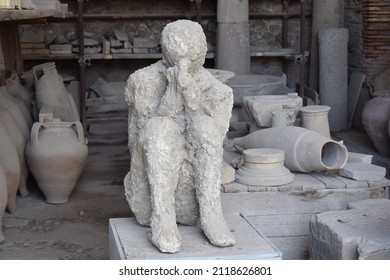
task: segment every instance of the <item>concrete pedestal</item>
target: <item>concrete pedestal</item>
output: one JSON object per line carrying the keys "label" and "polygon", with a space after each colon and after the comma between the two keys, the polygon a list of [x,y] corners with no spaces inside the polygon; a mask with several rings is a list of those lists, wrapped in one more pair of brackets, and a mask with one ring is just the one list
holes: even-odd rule
{"label": "concrete pedestal", "polygon": [[182,249],[180,252],[173,254],[162,253],[149,241],[148,237],[149,227],[144,227],[138,224],[134,218],[114,218],[109,220],[109,241],[110,259],[130,259],[134,260],[147,259],[176,259],[189,260],[202,259],[204,260],[211,259],[282,259],[281,252],[255,229],[245,218],[239,214],[226,214],[225,218],[231,231],[233,232],[236,238],[236,246],[222,248],[211,245],[200,228],[191,226],[185,226],[179,225],[179,230],[182,237]]}

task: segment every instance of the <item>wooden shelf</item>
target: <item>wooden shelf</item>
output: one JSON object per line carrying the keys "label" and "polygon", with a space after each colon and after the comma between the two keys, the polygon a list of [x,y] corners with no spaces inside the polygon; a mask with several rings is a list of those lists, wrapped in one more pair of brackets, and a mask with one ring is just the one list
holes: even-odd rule
{"label": "wooden shelf", "polygon": [[[130,59],[162,59],[162,53],[148,54],[111,54],[105,55],[101,53],[95,54],[85,54],[85,58],[93,60],[107,60]],[[297,51],[263,51],[265,52],[257,51],[253,51],[250,53],[251,57],[279,57],[289,59],[293,59],[301,54]],[[74,53],[75,54],[61,55],[23,55],[23,60],[75,60],[79,58],[79,55]],[[215,57],[214,52],[210,52],[206,54],[206,59],[214,59]],[[305,54],[306,56],[310,53],[306,51]]]}
{"label": "wooden shelf", "polygon": [[[85,54],[85,58],[93,60],[106,60],[129,59],[162,59],[162,53],[150,54],[111,54],[105,55],[101,53],[96,54]],[[23,60],[74,60],[79,58],[79,54],[71,54],[67,55],[23,55]],[[210,52],[206,55],[206,59],[213,59],[215,54]]]}

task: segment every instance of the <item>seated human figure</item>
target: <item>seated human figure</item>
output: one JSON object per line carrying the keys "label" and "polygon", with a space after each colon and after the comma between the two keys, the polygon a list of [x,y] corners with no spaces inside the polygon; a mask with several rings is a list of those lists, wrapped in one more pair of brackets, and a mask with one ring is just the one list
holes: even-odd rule
{"label": "seated human figure", "polygon": [[207,50],[206,38],[200,25],[188,20],[180,20],[167,25],[161,33],[161,43],[163,59],[130,75],[127,84],[125,93],[129,108],[129,140],[128,144],[131,157],[131,167],[124,180],[126,197],[139,224],[151,226],[151,241],[163,252],[175,253],[181,249],[181,238],[176,224],[194,225],[199,222],[205,234],[212,244],[223,247],[234,245],[235,240],[224,219],[222,212],[220,192],[220,171],[223,153],[223,140],[228,129],[233,101],[232,90],[213,77],[203,66]]}

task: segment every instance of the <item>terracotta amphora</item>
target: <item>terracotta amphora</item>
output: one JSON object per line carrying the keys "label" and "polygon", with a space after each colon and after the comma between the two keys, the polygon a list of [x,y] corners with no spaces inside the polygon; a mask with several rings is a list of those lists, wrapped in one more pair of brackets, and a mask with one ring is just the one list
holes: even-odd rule
{"label": "terracotta amphora", "polygon": [[388,130],[388,122],[390,118],[390,90],[385,91],[374,92],[374,98],[368,101],[363,109],[362,114],[362,120],[363,126],[366,132],[373,143],[378,153],[384,156],[390,156],[390,148]]}
{"label": "terracotta amphora", "polygon": [[39,111],[43,105],[48,105],[54,107],[54,118],[58,118],[62,121],[69,122],[75,121],[79,121],[80,119],[74,100],[66,89],[62,77],[57,73],[55,62],[50,62],[42,64],[33,67],[33,71],[35,78],[36,97],[37,105]]}
{"label": "terracotta amphora", "polygon": [[30,134],[30,129],[22,112],[16,103],[9,99],[8,93],[6,91],[5,87],[0,87],[0,106],[4,109],[9,111],[16,122],[18,126],[21,130],[26,141],[27,142],[29,138]]}
{"label": "terracotta amphora", "polygon": [[7,129],[10,136],[16,148],[18,155],[20,164],[21,172],[21,177],[19,187],[19,192],[22,197],[28,196],[28,189],[27,191],[26,181],[29,173],[25,159],[25,150],[26,142],[20,129],[17,125],[11,114],[6,110],[5,110],[0,107],[0,119],[4,125]]}
{"label": "terracotta amphora", "polygon": [[32,117],[31,113],[27,110],[26,105],[20,100],[10,95],[6,88],[7,87],[1,87],[0,92],[0,102],[7,106],[17,107],[18,112],[23,118],[29,130],[30,130],[33,123]]}
{"label": "terracotta amphora", "polygon": [[84,136],[83,128],[80,122],[54,122],[40,123],[38,122],[33,125],[31,132],[31,138],[26,147],[26,159],[31,172],[36,180],[39,187],[45,196],[47,203],[55,204],[66,203],[70,195],[73,190],[82,171],[88,154],[87,142]]}
{"label": "terracotta amphora", "polygon": [[16,209],[16,195],[19,187],[21,176],[20,164],[18,154],[15,146],[9,134],[7,129],[0,119],[0,164],[4,170],[7,184],[8,195],[7,200],[7,208],[10,213],[14,213]]}
{"label": "terracotta amphora", "polygon": [[16,98],[21,101],[22,101],[30,115],[32,114],[32,103],[35,98],[34,93],[22,85],[19,76],[15,73],[14,73],[7,79],[6,80],[6,85],[8,92],[12,97]]}
{"label": "terracotta amphora", "polygon": [[255,148],[273,148],[285,151],[285,165],[290,171],[301,172],[326,171],[342,169],[346,164],[348,157],[348,153],[346,148],[341,142],[337,142],[314,131],[309,130],[305,128],[294,126],[287,126],[283,127],[276,127],[259,130],[241,138],[237,138],[233,140],[234,147],[240,151]]}
{"label": "terracotta amphora", "polygon": [[7,202],[8,193],[7,186],[7,182],[5,172],[0,163],[0,244],[2,244],[5,240],[4,233],[3,235],[2,228],[3,216],[6,208]]}

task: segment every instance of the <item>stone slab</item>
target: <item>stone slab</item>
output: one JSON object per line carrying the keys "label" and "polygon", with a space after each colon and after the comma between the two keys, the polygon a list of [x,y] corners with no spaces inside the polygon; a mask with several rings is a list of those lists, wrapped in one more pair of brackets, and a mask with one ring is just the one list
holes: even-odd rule
{"label": "stone slab", "polygon": [[374,181],[380,181],[385,177],[386,173],[386,168],[379,166],[362,162],[348,162],[343,169],[339,170],[339,175],[345,177],[350,178],[355,180]]}
{"label": "stone slab", "polygon": [[234,234],[236,238],[236,246],[222,248],[211,245],[208,240],[204,235],[200,228],[196,227],[179,225],[179,230],[182,237],[182,250],[174,254],[161,253],[147,238],[150,228],[141,226],[136,222],[135,218],[115,218],[109,220],[110,259],[120,259],[124,260],[137,259],[180,259],[184,260],[189,259],[205,259],[282,259],[281,252],[263,236],[260,232],[256,231],[250,223],[241,214],[227,214],[225,218],[231,230]]}
{"label": "stone slab", "polygon": [[348,152],[348,162],[362,162],[366,163],[371,164],[372,162],[373,155],[360,153],[350,152]]}
{"label": "stone slab", "polygon": [[390,259],[390,200],[386,199],[369,200],[371,199],[352,203],[349,205],[353,209],[341,211],[331,211],[318,214],[312,216],[310,231],[310,253],[312,259],[341,259],[345,260],[362,259]]}

